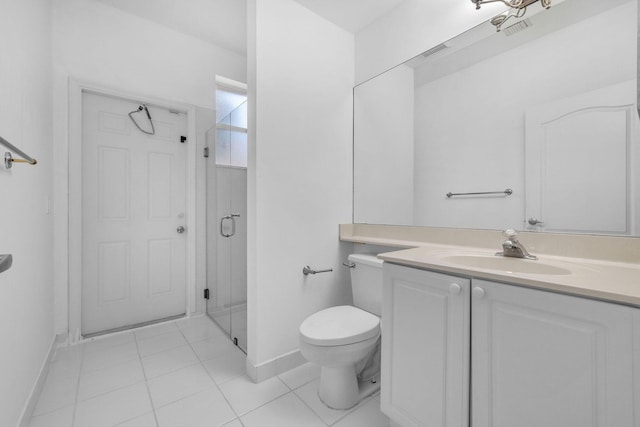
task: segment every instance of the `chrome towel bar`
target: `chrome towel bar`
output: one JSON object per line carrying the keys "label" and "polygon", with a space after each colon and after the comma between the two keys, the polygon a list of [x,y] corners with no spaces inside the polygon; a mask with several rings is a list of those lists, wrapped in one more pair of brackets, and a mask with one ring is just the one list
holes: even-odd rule
{"label": "chrome towel bar", "polygon": [[446,197],[449,198],[456,196],[482,195],[503,194],[506,196],[509,196],[513,194],[513,190],[509,188],[507,188],[507,189],[503,191],[483,192],[458,193],[452,193],[450,192],[446,194]]}
{"label": "chrome towel bar", "polygon": [[13,159],[11,152],[6,152],[4,158],[5,166],[8,170],[11,168],[13,163],[27,163],[33,165],[37,164],[36,160],[19,149],[2,137],[0,137],[0,144],[22,157],[24,159]]}

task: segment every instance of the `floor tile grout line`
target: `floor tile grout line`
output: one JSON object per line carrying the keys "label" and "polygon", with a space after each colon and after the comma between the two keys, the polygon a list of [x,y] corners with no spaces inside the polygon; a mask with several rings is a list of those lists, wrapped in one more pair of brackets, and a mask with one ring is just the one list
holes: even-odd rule
{"label": "floor tile grout line", "polygon": [[151,394],[150,390],[147,375],[143,363],[139,348],[138,338],[134,335],[134,339],[138,353],[138,357],[141,367],[143,374],[145,385],[148,395],[149,400],[153,414],[156,427],[159,427],[159,423],[154,403]]}
{"label": "floor tile grout line", "polygon": [[80,351],[81,353],[79,374],[77,380],[77,384],[74,403],[73,413],[71,426],[75,426],[76,422],[78,402],[80,387],[80,382],[82,378],[82,373],[84,365],[85,359],[85,353],[86,347],[84,343],[81,342],[74,345],[82,346]]}
{"label": "floor tile grout line", "polygon": [[[294,391],[288,390],[288,391],[269,400],[250,410],[239,416],[239,417],[248,415],[248,414],[257,410],[291,393],[296,394],[292,392]],[[287,387],[277,376],[271,377],[273,378],[277,378]],[[267,381],[269,380],[264,380]],[[224,392],[223,395],[224,397]]]}
{"label": "floor tile grout line", "polygon": [[169,322],[161,324],[161,325],[165,326],[165,325],[173,323],[176,329],[172,329],[156,334],[142,338],[138,337],[138,334],[135,332],[140,332],[143,330],[150,330],[158,326],[156,325],[151,325],[150,327],[143,329],[137,330],[139,331],[133,330],[133,331],[135,339],[139,341],[147,341],[145,340],[156,338],[169,333],[177,331],[180,331],[180,328],[175,324],[176,320]]}
{"label": "floor tile grout line", "polygon": [[[300,389],[306,385],[318,379],[316,378],[296,388],[293,392],[302,402],[328,426],[332,426],[336,424],[348,416],[356,411],[363,406],[377,395],[380,393],[378,392],[374,393],[364,398],[351,408],[347,409],[343,414],[334,421],[330,423],[324,420],[320,414],[312,407],[299,395],[294,391]],[[323,405],[322,400],[318,397]]]}
{"label": "floor tile grout line", "polygon": [[343,420],[343,419],[352,414],[361,408],[370,401],[373,400],[374,397],[380,393],[376,392],[366,397],[359,402],[353,407],[348,410],[345,414],[329,425],[332,426]]}
{"label": "floor tile grout line", "polygon": [[292,394],[308,408],[319,420],[327,426],[331,425],[323,419],[304,399],[293,391],[292,390]]}
{"label": "floor tile grout line", "polygon": [[[79,401],[79,394],[80,388],[78,384],[78,391],[76,401],[78,402],[75,404],[80,404],[84,402],[104,395],[113,392],[135,385],[142,382],[146,380],[144,369],[138,353],[138,357],[128,360],[112,365],[110,365],[100,369],[87,372],[83,374],[81,373],[79,377],[79,381],[84,377],[95,374],[103,370],[110,369],[119,368],[124,365],[132,362],[137,360],[139,362],[141,370],[143,374],[143,378],[139,381],[103,391]],[[84,360],[81,362],[84,363]]]}
{"label": "floor tile grout line", "polygon": [[[202,363],[199,361],[195,362],[191,363],[188,364],[171,370],[155,376],[147,378],[146,381],[152,381],[162,377],[166,375],[172,374],[180,370],[188,368]],[[145,379],[146,377],[146,370],[145,372]],[[143,367],[143,372],[144,370],[144,365]]]}
{"label": "floor tile grout line", "polygon": [[[235,410],[221,389],[220,386],[210,373],[206,368],[202,360],[201,359],[200,363],[208,376],[210,378],[229,407],[236,416],[235,420],[236,418],[244,427],[244,425],[240,419],[240,417]],[[194,349],[191,342],[187,340],[189,345],[191,349],[197,356],[200,361],[200,359]],[[227,424],[234,420],[231,420],[225,424]],[[179,328],[181,332],[184,335],[183,331]],[[186,340],[186,335],[185,338]]]}
{"label": "floor tile grout line", "polygon": [[[168,331],[168,332],[141,339],[135,336],[136,341],[138,344],[138,351],[141,357],[149,357],[163,352],[169,350],[183,346],[185,344],[179,344],[179,345],[163,349],[154,353],[147,354],[143,356],[140,352],[140,342],[148,341],[153,339],[157,339],[166,335],[176,332],[177,331]],[[187,340],[179,329],[176,330],[180,333],[180,337],[187,342]]]}
{"label": "floor tile grout line", "polygon": [[[75,404],[76,404],[79,385],[80,373],[76,376],[67,376],[65,375],[61,378],[71,380],[76,378],[76,395],[74,399],[74,403],[70,403],[63,406],[40,413],[35,413],[36,408],[37,410],[37,405],[42,394],[42,390],[41,390],[37,400],[34,409],[31,414],[30,419],[43,416],[47,416],[53,413],[73,406],[74,411],[75,413]],[[55,363],[60,363],[52,360],[51,361],[47,361],[48,365],[47,373],[45,379],[43,383],[43,388],[49,379],[54,377],[51,374],[51,366]],[[80,362],[82,365],[82,356]],[[56,352],[58,351],[56,348]]]}

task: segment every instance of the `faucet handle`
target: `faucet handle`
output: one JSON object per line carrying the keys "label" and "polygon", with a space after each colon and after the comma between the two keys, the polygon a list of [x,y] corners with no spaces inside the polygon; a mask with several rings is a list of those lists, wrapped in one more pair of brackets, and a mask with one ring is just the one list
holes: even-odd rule
{"label": "faucet handle", "polygon": [[503,235],[509,239],[510,240],[514,240],[518,234],[518,233],[516,230],[512,229],[507,229],[503,231]]}

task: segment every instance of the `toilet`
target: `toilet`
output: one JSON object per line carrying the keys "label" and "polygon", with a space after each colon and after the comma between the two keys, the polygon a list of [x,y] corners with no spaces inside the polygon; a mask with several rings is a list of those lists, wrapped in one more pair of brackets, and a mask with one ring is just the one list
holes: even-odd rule
{"label": "toilet", "polygon": [[375,255],[361,254],[352,254],[348,258],[354,266],[351,270],[351,282],[354,306],[341,306],[331,307],[313,314],[303,321],[300,327],[300,350],[305,359],[321,367],[320,382],[318,394],[323,403],[332,409],[348,409],[354,406],[364,398],[379,390],[380,344],[380,324],[382,293],[382,262]]}

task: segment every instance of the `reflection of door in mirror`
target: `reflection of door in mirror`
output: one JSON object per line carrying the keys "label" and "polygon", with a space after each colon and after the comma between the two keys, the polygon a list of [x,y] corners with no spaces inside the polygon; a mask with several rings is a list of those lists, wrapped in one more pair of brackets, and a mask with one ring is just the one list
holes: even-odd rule
{"label": "reflection of door in mirror", "polygon": [[638,201],[638,187],[634,182],[632,171],[635,162],[633,142],[637,140],[637,126],[638,118],[634,105],[635,80],[555,101],[527,109],[526,117],[526,218],[542,221],[540,225],[528,226],[532,230],[542,230],[554,232],[585,232],[601,234],[634,235],[638,224],[638,207],[632,205]]}

